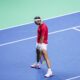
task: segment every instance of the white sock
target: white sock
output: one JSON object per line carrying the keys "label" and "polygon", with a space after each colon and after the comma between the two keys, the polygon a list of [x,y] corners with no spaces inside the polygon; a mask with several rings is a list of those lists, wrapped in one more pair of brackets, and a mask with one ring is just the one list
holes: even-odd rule
{"label": "white sock", "polygon": [[51,72],[52,72],[51,68],[48,68],[48,71]]}

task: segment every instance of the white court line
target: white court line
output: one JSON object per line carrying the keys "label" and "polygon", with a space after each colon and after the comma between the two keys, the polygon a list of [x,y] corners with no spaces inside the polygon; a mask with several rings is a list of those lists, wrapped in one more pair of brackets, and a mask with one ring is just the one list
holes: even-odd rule
{"label": "white court line", "polygon": [[[8,42],[1,44],[0,43],[0,47],[3,46],[15,43],[27,40],[29,40],[37,37],[35,36],[31,36],[33,37],[30,37],[22,39],[9,42]],[[76,28],[80,27],[80,26],[75,26],[77,27],[68,28],[60,30],[55,31],[48,33],[50,35],[62,32],[70,30],[74,28]]]}
{"label": "white court line", "polygon": [[70,79],[64,79],[67,80],[74,80],[80,78],[80,76],[75,76],[77,77],[68,78]]}
{"label": "white court line", "polygon": [[[76,12],[68,13],[66,14],[54,17],[52,17],[44,19],[42,20],[44,21],[57,18],[67,16],[73,14],[79,13],[80,11],[78,11]],[[0,32],[2,30],[6,30],[11,29],[25,25],[32,24],[34,22],[32,21],[30,22],[18,25],[7,27],[9,28],[0,29]]]}
{"label": "white court line", "polygon": [[1,44],[0,43],[0,47],[3,46],[15,43],[27,40],[29,40],[37,37],[35,36],[27,38],[26,38],[14,41],[8,42]]}
{"label": "white court line", "polygon": [[72,28],[75,29],[73,30],[80,31],[80,29],[76,28]]}

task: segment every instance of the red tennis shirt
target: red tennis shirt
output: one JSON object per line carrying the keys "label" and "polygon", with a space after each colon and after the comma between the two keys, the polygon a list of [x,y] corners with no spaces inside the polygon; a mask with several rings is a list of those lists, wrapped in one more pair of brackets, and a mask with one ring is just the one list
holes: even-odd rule
{"label": "red tennis shirt", "polygon": [[37,43],[40,43],[40,39],[43,35],[44,38],[43,43],[48,44],[48,28],[46,24],[44,23],[43,23],[38,27],[37,34]]}

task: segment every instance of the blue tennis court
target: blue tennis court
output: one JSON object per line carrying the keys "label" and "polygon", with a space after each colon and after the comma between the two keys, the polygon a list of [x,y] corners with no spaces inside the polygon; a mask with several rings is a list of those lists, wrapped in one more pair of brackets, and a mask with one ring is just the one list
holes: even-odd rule
{"label": "blue tennis court", "polygon": [[24,25],[21,25],[21,27],[16,27],[9,29],[4,30],[0,30],[0,80],[80,80],[80,12],[75,13],[59,17],[48,19],[43,21],[48,25],[49,31],[49,36],[48,53],[50,60],[51,58],[52,65],[52,69],[55,74],[56,75],[50,78],[44,78],[44,74],[46,73],[47,68],[45,64],[41,65],[41,69],[38,69],[38,70],[30,68],[30,65],[35,61],[35,57],[36,53],[35,53],[36,35],[37,28],[36,25],[33,23],[28,24]]}

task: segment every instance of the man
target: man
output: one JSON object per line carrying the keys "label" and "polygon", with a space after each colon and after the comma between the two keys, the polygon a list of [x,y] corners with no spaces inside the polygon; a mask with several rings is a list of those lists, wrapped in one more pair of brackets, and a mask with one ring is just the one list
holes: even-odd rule
{"label": "man", "polygon": [[40,60],[41,56],[40,58],[40,54],[42,51],[42,56],[43,54],[48,68],[47,74],[46,72],[45,77],[49,77],[53,75],[52,73],[50,60],[49,60],[47,51],[48,37],[48,29],[47,25],[43,22],[42,21],[40,17],[38,16],[34,18],[34,21],[37,26],[38,24],[37,36],[37,40],[36,49],[36,53],[37,57],[36,55],[37,59],[37,63],[36,63],[30,66],[33,68],[40,68],[40,63],[39,65]]}

